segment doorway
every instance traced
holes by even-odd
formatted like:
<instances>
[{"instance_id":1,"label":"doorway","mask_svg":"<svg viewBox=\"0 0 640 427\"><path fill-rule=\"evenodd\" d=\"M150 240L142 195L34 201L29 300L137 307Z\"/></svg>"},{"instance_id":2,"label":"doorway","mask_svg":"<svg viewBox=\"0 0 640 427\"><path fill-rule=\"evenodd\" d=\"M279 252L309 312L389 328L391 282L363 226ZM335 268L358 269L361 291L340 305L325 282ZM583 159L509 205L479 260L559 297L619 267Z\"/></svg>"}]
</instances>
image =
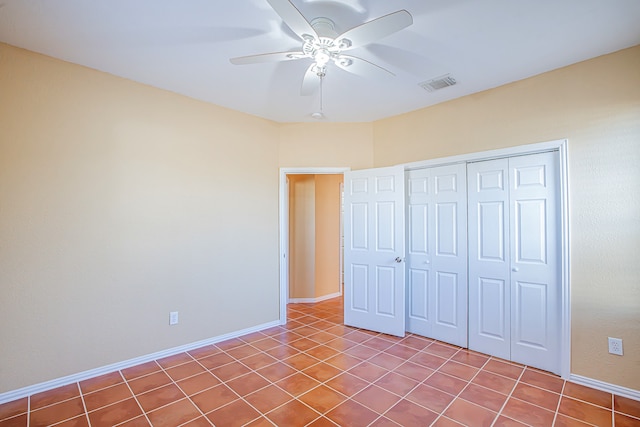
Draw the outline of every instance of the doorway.
<instances>
[{"instance_id":1,"label":"doorway","mask_svg":"<svg viewBox=\"0 0 640 427\"><path fill-rule=\"evenodd\" d=\"M339 295L342 290L342 272L340 231L342 222L341 205L342 175L349 168L280 168L280 323L285 324L287 320L286 306L290 302L316 302ZM327 198L331 199L330 205L322 201Z\"/></svg>"}]
</instances>

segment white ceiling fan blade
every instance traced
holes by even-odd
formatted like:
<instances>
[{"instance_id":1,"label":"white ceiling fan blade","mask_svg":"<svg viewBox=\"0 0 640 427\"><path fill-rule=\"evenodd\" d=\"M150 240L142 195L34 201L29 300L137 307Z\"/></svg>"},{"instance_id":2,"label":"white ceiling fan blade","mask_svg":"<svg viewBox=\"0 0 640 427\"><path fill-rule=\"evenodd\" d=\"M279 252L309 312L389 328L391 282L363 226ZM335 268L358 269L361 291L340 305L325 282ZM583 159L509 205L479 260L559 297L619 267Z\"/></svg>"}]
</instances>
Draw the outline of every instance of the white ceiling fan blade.
<instances>
[{"instance_id":1,"label":"white ceiling fan blade","mask_svg":"<svg viewBox=\"0 0 640 427\"><path fill-rule=\"evenodd\" d=\"M310 36L316 39L318 38L317 34L311 25L297 8L288 0L267 0L267 1L288 27L302 39L305 40L305 36Z\"/></svg>"},{"instance_id":2,"label":"white ceiling fan blade","mask_svg":"<svg viewBox=\"0 0 640 427\"><path fill-rule=\"evenodd\" d=\"M312 63L308 68L304 75L302 84L301 89L301 96L307 96L312 95L320 85L320 78L317 74L316 69L316 63Z\"/></svg>"},{"instance_id":3,"label":"white ceiling fan blade","mask_svg":"<svg viewBox=\"0 0 640 427\"><path fill-rule=\"evenodd\" d=\"M346 71L366 77L384 77L395 76L394 73L384 68L358 57L346 55L340 55L335 62L336 65Z\"/></svg>"},{"instance_id":4,"label":"white ceiling fan blade","mask_svg":"<svg viewBox=\"0 0 640 427\"><path fill-rule=\"evenodd\" d=\"M377 18L355 27L347 31L336 38L336 43L343 51L363 46L370 43L385 37L411 25L413 21L412 15L407 10L399 10L399 11Z\"/></svg>"},{"instance_id":5,"label":"white ceiling fan blade","mask_svg":"<svg viewBox=\"0 0 640 427\"><path fill-rule=\"evenodd\" d=\"M299 59L305 56L303 52L295 51L291 52L280 52L261 54L239 57L229 59L231 63L235 65L241 65L261 63L269 62L286 61L290 60Z\"/></svg>"}]
</instances>

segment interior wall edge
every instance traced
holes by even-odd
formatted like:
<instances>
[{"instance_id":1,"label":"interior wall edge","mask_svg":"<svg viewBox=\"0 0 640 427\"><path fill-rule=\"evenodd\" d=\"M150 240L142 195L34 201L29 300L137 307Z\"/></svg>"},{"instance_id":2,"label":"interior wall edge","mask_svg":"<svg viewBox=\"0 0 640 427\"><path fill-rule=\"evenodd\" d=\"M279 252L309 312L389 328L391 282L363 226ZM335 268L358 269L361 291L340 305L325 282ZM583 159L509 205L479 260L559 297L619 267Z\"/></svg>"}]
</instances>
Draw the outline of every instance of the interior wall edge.
<instances>
[{"instance_id":1,"label":"interior wall edge","mask_svg":"<svg viewBox=\"0 0 640 427\"><path fill-rule=\"evenodd\" d=\"M144 363L156 360L192 350L267 329L280 325L280 321L276 320L240 330L179 346L170 348L123 361L88 370L32 385L6 392L0 394L0 405L38 393L51 390L66 385L82 381L102 375L135 366Z\"/></svg>"},{"instance_id":2,"label":"interior wall edge","mask_svg":"<svg viewBox=\"0 0 640 427\"><path fill-rule=\"evenodd\" d=\"M610 383L575 374L571 374L568 381L613 394L619 396L629 398L635 400L640 401L640 391Z\"/></svg>"}]
</instances>

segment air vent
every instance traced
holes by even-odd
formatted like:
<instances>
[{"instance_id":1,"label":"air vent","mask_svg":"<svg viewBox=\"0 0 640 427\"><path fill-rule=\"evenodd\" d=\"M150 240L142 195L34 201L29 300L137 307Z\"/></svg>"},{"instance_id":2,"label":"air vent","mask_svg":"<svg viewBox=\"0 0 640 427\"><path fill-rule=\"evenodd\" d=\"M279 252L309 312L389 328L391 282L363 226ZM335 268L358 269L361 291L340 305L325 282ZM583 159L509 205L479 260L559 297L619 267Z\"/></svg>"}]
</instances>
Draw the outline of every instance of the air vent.
<instances>
[{"instance_id":1,"label":"air vent","mask_svg":"<svg viewBox=\"0 0 640 427\"><path fill-rule=\"evenodd\" d=\"M446 75L436 78L420 83L419 84L421 87L430 92L445 88L456 84L456 80L449 75Z\"/></svg>"}]
</instances>

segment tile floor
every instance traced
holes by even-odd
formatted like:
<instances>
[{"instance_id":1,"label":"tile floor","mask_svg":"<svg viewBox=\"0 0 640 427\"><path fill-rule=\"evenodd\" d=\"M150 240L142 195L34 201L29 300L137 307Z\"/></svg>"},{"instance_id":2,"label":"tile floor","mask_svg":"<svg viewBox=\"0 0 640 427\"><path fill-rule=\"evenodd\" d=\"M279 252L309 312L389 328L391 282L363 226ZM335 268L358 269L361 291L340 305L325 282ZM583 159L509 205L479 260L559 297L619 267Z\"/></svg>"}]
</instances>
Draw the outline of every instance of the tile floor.
<instances>
[{"instance_id":1,"label":"tile floor","mask_svg":"<svg viewBox=\"0 0 640 427\"><path fill-rule=\"evenodd\" d=\"M342 324L342 300L338 298L315 304L290 304L288 324L108 374L0 405L0 427L15 426L172 426L381 426L613 426L617 427L640 426L640 402L566 382L554 375L414 335L399 338L347 327Z\"/></svg>"}]
</instances>

